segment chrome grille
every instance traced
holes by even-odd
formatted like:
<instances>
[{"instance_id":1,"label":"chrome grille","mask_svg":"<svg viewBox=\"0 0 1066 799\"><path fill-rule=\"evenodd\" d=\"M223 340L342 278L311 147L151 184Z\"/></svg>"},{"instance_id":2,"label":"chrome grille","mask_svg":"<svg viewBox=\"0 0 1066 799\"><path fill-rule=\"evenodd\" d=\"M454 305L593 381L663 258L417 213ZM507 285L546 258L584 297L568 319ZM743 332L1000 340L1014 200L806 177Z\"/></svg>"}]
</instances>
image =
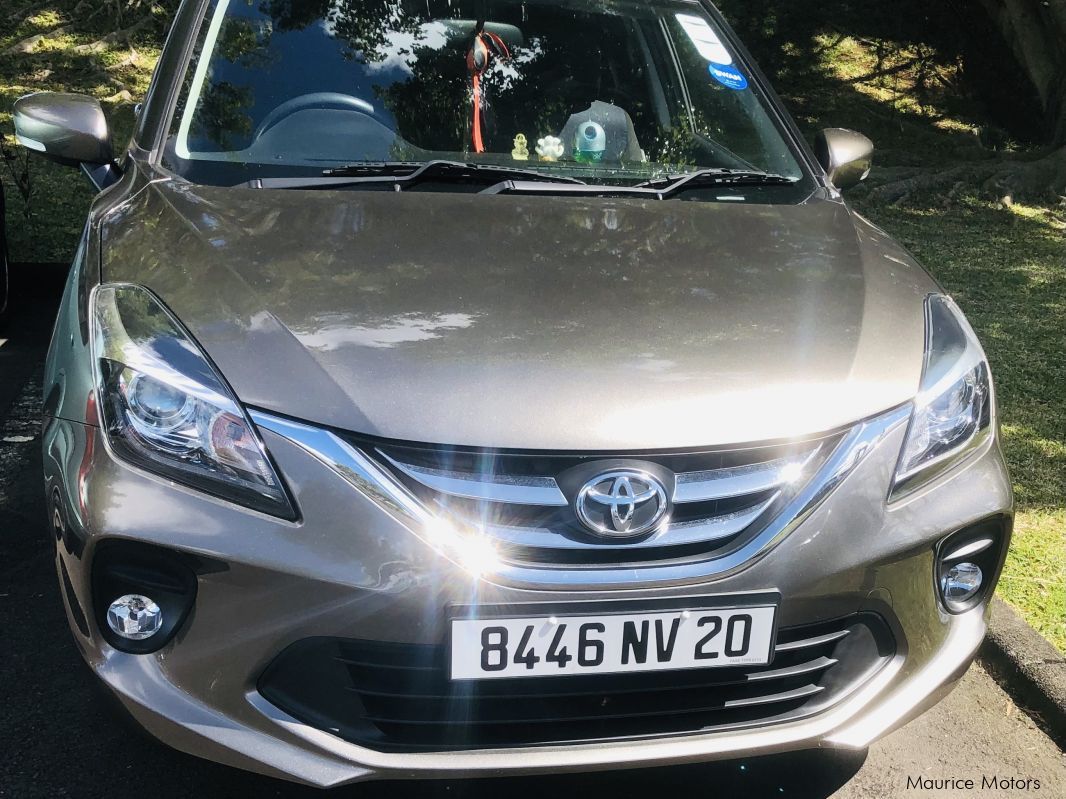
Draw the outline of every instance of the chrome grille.
<instances>
[{"instance_id":1,"label":"chrome grille","mask_svg":"<svg viewBox=\"0 0 1066 799\"><path fill-rule=\"evenodd\" d=\"M504 559L492 557L493 580L515 587L599 590L665 582L696 581L732 573L799 526L888 436L906 424L912 414L909 402L832 434L777 447L764 446L688 453L638 454L646 462L650 457L676 474L712 472L766 464L811 448L811 458L793 483L760 499L777 498L757 514L751 495L677 504L668 533L678 536L688 522L713 519L729 526L728 514L741 512L747 503L755 518L741 533L674 547L658 546L645 553L630 540L620 553L574 529L568 506L533 506L466 498L435 492L389 465L383 453L404 464L457 474L526 476L553 479L559 487L559 460L543 453L496 452L471 449L392 444L363 436L311 425L252 408L248 412L258 428L287 440L321 462L358 492L417 535L428 537L430 544L459 563L472 554L470 534L486 523L515 528L523 536L542 528L554 534L556 547L514 545L498 538ZM468 518L474 520L474 530L450 530L440 517L466 501ZM595 454L561 454L566 463L618 462L617 453ZM484 567L483 548L474 551L477 568ZM568 549L559 540L573 540L585 546ZM643 564L632 557L650 555Z\"/></svg>"},{"instance_id":2,"label":"chrome grille","mask_svg":"<svg viewBox=\"0 0 1066 799\"><path fill-rule=\"evenodd\" d=\"M478 450L442 447L353 442L394 475L430 512L464 529L475 529L495 540L500 556L509 563L548 567L555 565L597 567L705 559L737 548L764 527L816 473L842 438L836 435L780 445L692 452L573 454ZM607 541L590 533L578 520L572 504L580 484L571 475L587 475L621 466L654 468L672 476L672 514L668 523L641 537Z\"/></svg>"}]
</instances>

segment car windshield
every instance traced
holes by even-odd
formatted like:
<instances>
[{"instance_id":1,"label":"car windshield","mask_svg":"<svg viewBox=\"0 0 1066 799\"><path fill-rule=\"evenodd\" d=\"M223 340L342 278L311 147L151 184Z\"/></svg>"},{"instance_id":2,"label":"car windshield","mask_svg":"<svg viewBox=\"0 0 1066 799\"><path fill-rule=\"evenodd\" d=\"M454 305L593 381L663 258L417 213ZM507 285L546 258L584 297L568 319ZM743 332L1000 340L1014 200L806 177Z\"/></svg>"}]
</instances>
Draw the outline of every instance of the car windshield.
<instances>
[{"instance_id":1,"label":"car windshield","mask_svg":"<svg viewBox=\"0 0 1066 799\"><path fill-rule=\"evenodd\" d=\"M338 166L446 160L535 171L538 175L624 185L705 169L758 171L799 179L805 174L763 95L707 10L699 3L680 0L553 0L216 0L207 7L171 123L163 157L164 166L194 182L231 185L262 177L313 176Z\"/></svg>"}]
</instances>

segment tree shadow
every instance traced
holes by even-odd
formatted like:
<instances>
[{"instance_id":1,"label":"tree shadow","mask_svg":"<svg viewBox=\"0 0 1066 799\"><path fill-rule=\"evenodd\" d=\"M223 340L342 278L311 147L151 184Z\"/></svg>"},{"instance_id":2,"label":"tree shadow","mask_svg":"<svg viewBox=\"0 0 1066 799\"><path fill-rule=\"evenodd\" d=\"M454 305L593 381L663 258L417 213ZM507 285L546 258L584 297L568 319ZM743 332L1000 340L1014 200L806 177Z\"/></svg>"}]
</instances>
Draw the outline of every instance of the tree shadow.
<instances>
[{"instance_id":1,"label":"tree shadow","mask_svg":"<svg viewBox=\"0 0 1066 799\"><path fill-rule=\"evenodd\" d=\"M795 0L786 4L773 0L719 0L718 4L803 127L848 126L863 130L876 139L882 152L897 151L904 160L917 163L941 160L960 150L973 157L980 144L965 126L1002 129L986 145L1001 145L1011 138L1022 141L1038 140L1043 132L1036 93L985 13L968 0L946 0L933 4L910 0L888 4L874 0Z\"/></svg>"}]
</instances>

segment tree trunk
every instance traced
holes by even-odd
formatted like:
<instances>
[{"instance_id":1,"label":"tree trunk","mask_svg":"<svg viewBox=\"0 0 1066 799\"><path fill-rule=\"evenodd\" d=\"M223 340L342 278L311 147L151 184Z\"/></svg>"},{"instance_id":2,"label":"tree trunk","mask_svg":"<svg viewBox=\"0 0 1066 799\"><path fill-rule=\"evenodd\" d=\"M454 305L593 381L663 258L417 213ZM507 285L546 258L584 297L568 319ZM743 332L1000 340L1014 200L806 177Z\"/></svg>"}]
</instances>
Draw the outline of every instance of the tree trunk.
<instances>
[{"instance_id":1,"label":"tree trunk","mask_svg":"<svg viewBox=\"0 0 1066 799\"><path fill-rule=\"evenodd\" d=\"M918 193L934 193L951 200L955 195L977 187L984 194L995 198L1007 205L1018 199L1033 199L1054 204L1066 201L1066 146L1062 146L1049 154L1035 160L997 159L956 165L943 170L930 171L924 170L866 188L864 193L872 199L895 204L903 203Z\"/></svg>"},{"instance_id":2,"label":"tree trunk","mask_svg":"<svg viewBox=\"0 0 1066 799\"><path fill-rule=\"evenodd\" d=\"M1066 0L977 0L989 14L1037 91L1048 124L1049 142L1056 146L1066 146Z\"/></svg>"}]
</instances>

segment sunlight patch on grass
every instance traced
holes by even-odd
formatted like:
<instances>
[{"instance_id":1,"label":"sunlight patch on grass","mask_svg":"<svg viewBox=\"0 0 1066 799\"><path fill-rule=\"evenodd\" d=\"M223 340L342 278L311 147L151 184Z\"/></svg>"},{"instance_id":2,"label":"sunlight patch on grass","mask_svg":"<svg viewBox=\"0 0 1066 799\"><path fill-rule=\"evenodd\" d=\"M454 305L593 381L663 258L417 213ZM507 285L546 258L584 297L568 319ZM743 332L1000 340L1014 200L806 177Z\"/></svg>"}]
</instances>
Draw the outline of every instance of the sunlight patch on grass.
<instances>
[{"instance_id":1,"label":"sunlight patch on grass","mask_svg":"<svg viewBox=\"0 0 1066 799\"><path fill-rule=\"evenodd\" d=\"M1001 596L1022 611L1029 622L1062 651L1066 652L1066 509L1021 511L1017 518L1009 557L1005 567L999 590Z\"/></svg>"},{"instance_id":2,"label":"sunlight patch on grass","mask_svg":"<svg viewBox=\"0 0 1066 799\"><path fill-rule=\"evenodd\" d=\"M973 126L956 119L944 117L933 120L932 125L941 130L958 133L973 134L974 130Z\"/></svg>"},{"instance_id":3,"label":"sunlight patch on grass","mask_svg":"<svg viewBox=\"0 0 1066 799\"><path fill-rule=\"evenodd\" d=\"M953 88L957 77L954 66L939 63L932 52L920 46L879 40L869 41L825 33L813 37L813 49L788 44L782 51L791 59L778 88L801 125L811 131L828 126L850 127L865 133L876 143L875 169L884 166L935 166L961 156L987 157L976 135L981 121L976 109Z\"/></svg>"},{"instance_id":4,"label":"sunlight patch on grass","mask_svg":"<svg viewBox=\"0 0 1066 799\"><path fill-rule=\"evenodd\" d=\"M0 53L17 44L34 36L45 35L49 32L67 24L67 19L56 10L47 10L21 20L6 18L5 12L0 12ZM7 57L24 57L23 53L7 54Z\"/></svg>"},{"instance_id":5,"label":"sunlight patch on grass","mask_svg":"<svg viewBox=\"0 0 1066 799\"><path fill-rule=\"evenodd\" d=\"M951 71L930 62L926 54L914 47L882 42L876 47L849 37L834 39L826 34L815 39L820 48L821 63L826 74L853 85L857 91L884 105L892 106L920 116L939 117L943 115L932 103L920 101L924 97L931 101L940 100L951 78Z\"/></svg>"},{"instance_id":6,"label":"sunlight patch on grass","mask_svg":"<svg viewBox=\"0 0 1066 799\"><path fill-rule=\"evenodd\" d=\"M48 30L59 26L65 21L62 16L56 9L45 9L29 17L26 21L37 32Z\"/></svg>"}]
</instances>

